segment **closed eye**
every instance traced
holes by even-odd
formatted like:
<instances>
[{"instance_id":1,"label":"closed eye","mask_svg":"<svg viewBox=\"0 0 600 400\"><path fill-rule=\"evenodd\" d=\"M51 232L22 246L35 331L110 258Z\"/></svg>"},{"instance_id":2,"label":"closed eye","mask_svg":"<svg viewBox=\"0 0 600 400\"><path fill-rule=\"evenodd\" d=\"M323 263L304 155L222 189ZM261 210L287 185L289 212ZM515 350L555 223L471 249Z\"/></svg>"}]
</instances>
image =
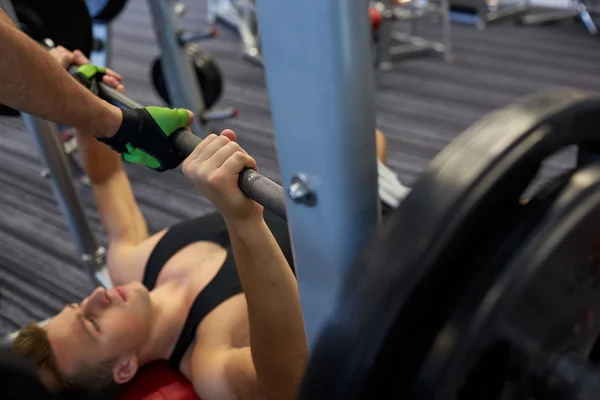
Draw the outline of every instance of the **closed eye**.
<instances>
[{"instance_id":1,"label":"closed eye","mask_svg":"<svg viewBox=\"0 0 600 400\"><path fill-rule=\"evenodd\" d=\"M88 320L92 325L97 332L100 333L100 329L98 324L97 324L95 320L91 319L88 319Z\"/></svg>"},{"instance_id":2,"label":"closed eye","mask_svg":"<svg viewBox=\"0 0 600 400\"><path fill-rule=\"evenodd\" d=\"M97 332L100 333L100 328L96 321L90 318L86 318L86 320L90 322L90 323ZM80 305L79 305L75 303L71 303L71 304L67 305L71 308L75 309L79 309L81 308Z\"/></svg>"}]
</instances>

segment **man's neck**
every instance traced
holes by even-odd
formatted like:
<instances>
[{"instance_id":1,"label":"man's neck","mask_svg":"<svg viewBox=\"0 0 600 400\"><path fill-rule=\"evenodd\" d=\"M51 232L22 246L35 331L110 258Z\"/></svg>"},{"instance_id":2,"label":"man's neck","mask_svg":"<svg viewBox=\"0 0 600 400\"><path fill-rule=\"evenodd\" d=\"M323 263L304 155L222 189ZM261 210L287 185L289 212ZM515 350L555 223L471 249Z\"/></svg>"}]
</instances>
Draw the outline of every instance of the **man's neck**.
<instances>
[{"instance_id":1,"label":"man's neck","mask_svg":"<svg viewBox=\"0 0 600 400\"><path fill-rule=\"evenodd\" d=\"M170 285L163 285L150 292L151 305L153 309L153 318L150 336L148 340L140 352L139 357L140 366L158 360L165 360L169 359L177 341L183 325L185 321L181 319L181 313L176 311L181 310L185 303L185 297L182 290L178 290Z\"/></svg>"}]
</instances>

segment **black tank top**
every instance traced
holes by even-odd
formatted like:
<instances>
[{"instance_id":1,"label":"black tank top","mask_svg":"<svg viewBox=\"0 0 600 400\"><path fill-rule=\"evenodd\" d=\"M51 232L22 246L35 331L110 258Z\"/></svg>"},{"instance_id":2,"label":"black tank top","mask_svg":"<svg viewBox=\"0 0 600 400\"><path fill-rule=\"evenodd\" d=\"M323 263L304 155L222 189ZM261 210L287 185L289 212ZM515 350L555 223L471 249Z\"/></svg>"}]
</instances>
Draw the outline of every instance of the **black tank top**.
<instances>
[{"instance_id":1,"label":"black tank top","mask_svg":"<svg viewBox=\"0 0 600 400\"><path fill-rule=\"evenodd\" d=\"M227 252L227 256L222 266L216 275L198 295L194 301L177 342L175 348L168 361L169 367L177 371L182 359L189 346L193 342L198 325L215 308L226 300L242 292L242 286L238 276L229 236L225 221L219 213L212 213L198 218L180 223L170 228L157 244L150 256L145 268L143 283L148 290L152 290L163 267L172 256L188 245L200 241L208 241L221 245ZM283 252L290 266L294 269L291 245L288 232L287 223L265 209L264 216L265 220Z\"/></svg>"}]
</instances>

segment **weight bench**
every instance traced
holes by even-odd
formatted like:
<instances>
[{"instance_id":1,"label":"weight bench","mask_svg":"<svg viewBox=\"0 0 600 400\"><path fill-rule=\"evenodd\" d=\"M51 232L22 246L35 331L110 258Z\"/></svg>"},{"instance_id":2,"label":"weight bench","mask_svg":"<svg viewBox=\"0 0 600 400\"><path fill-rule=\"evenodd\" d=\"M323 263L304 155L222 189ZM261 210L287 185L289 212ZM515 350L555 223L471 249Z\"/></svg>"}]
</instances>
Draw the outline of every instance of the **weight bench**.
<instances>
[{"instance_id":1,"label":"weight bench","mask_svg":"<svg viewBox=\"0 0 600 400\"><path fill-rule=\"evenodd\" d=\"M141 368L133 380L128 383L124 386L124 391L115 400L200 400L194 390L192 383L188 380L180 373L176 372L169 368L166 361L162 361L149 364Z\"/></svg>"},{"instance_id":2,"label":"weight bench","mask_svg":"<svg viewBox=\"0 0 600 400\"><path fill-rule=\"evenodd\" d=\"M200 400L194 390L192 383L181 374L170 369L165 361L159 361L143 366L133 380L122 386L122 390L115 400ZM36 374L27 362L11 352L8 344L1 344L0 349L0 374L4 379L8 379L16 384L3 392L3 400L13 400L27 398L42 400L48 400L52 398L43 386Z\"/></svg>"}]
</instances>

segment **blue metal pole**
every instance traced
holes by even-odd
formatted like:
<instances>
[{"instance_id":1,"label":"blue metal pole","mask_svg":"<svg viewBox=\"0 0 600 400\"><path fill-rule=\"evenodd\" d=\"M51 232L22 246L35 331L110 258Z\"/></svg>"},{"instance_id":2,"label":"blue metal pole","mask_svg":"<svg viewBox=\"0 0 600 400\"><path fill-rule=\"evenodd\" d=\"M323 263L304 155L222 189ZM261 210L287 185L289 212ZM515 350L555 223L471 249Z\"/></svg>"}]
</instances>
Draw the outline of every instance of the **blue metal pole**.
<instances>
[{"instance_id":1,"label":"blue metal pole","mask_svg":"<svg viewBox=\"0 0 600 400\"><path fill-rule=\"evenodd\" d=\"M322 326L332 309L342 277L354 261L376 226L378 219L377 171L375 142L374 77L367 4L364 0L257 0L256 5L268 88L283 186L287 193L286 206L309 345L312 347Z\"/></svg>"}]
</instances>

